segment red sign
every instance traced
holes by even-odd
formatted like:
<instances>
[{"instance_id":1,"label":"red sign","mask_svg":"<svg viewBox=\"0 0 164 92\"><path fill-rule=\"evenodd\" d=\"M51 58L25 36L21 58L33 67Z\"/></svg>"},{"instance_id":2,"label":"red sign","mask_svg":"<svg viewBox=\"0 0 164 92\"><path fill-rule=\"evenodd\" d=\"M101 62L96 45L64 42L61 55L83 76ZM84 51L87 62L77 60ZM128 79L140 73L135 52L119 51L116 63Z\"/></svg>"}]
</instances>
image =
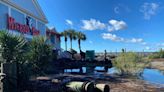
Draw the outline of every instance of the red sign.
<instances>
[{"instance_id":1,"label":"red sign","mask_svg":"<svg viewBox=\"0 0 164 92\"><path fill-rule=\"evenodd\" d=\"M33 34L31 35L39 35L40 31L38 30L34 27L31 28L27 25L25 25L15 22L15 19L9 16L8 17L8 29L11 30L16 30L22 33L26 34L30 32Z\"/></svg>"}]
</instances>

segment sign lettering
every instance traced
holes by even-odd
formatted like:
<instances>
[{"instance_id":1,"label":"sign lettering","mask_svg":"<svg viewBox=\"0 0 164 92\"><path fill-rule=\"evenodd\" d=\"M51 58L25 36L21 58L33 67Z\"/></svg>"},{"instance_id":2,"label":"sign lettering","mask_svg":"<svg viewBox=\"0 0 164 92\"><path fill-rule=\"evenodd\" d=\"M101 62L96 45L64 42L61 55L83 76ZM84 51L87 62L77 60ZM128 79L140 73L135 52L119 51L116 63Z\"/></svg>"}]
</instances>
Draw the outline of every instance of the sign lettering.
<instances>
[{"instance_id":1,"label":"sign lettering","mask_svg":"<svg viewBox=\"0 0 164 92\"><path fill-rule=\"evenodd\" d=\"M31 29L32 36L33 35L39 35L40 33L39 29L38 31L35 27L31 27L33 28L29 29L31 28L27 25L22 24L15 22L15 19L9 16L8 17L8 29L11 30L17 30L19 32L26 34L30 32Z\"/></svg>"}]
</instances>

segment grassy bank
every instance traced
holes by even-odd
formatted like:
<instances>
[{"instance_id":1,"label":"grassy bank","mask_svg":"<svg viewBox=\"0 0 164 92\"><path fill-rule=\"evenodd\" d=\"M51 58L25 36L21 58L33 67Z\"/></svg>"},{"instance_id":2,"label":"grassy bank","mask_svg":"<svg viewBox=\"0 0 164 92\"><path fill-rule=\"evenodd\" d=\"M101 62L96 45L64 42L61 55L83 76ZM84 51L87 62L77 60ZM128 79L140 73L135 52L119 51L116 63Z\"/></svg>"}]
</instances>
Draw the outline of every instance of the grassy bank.
<instances>
[{"instance_id":1,"label":"grassy bank","mask_svg":"<svg viewBox=\"0 0 164 92\"><path fill-rule=\"evenodd\" d=\"M113 63L115 68L116 68L119 73L119 74L124 75L134 76L139 75L144 71L142 70L146 67L144 66L148 63L144 62L144 61L143 57L137 54L138 53L130 52L122 52L114 61Z\"/></svg>"}]
</instances>

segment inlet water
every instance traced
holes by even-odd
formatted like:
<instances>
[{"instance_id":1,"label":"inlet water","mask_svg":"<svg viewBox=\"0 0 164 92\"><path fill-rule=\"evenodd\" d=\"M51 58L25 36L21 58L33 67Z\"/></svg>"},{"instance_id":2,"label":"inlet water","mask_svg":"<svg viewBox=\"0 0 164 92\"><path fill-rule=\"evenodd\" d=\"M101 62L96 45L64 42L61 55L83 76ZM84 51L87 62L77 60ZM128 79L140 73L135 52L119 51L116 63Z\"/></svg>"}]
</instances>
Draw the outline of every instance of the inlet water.
<instances>
[{"instance_id":1,"label":"inlet water","mask_svg":"<svg viewBox=\"0 0 164 92\"><path fill-rule=\"evenodd\" d=\"M159 84L164 84L164 70L163 72L156 69L144 69L142 76L139 78L146 81L150 83ZM108 74L112 74L117 73L116 69L115 68L111 68L109 69L108 70ZM105 68L103 67L96 67L95 70L102 70ZM96 73L99 74L101 73Z\"/></svg>"},{"instance_id":2,"label":"inlet water","mask_svg":"<svg viewBox=\"0 0 164 92\"><path fill-rule=\"evenodd\" d=\"M146 81L150 83L159 84L164 84L164 70L163 72L156 69L144 69L142 76L139 78ZM115 68L112 68L108 69L107 75L108 74L112 74L117 73L117 72ZM71 69L65 69L65 72L69 73L70 72L79 72L80 70L79 69L75 69L69 70ZM98 72L95 71L94 74L95 75L99 76L99 74L102 78L104 73ZM96 67L95 70L99 70L104 70L104 67ZM83 67L82 69L84 74L85 72L86 74L86 67Z\"/></svg>"},{"instance_id":3,"label":"inlet water","mask_svg":"<svg viewBox=\"0 0 164 92\"><path fill-rule=\"evenodd\" d=\"M144 69L142 76L139 78L146 81L150 83L159 84L164 84L164 70L163 72L156 69ZM108 70L108 72L109 74L116 73L116 69L114 68L112 68Z\"/></svg>"},{"instance_id":4,"label":"inlet water","mask_svg":"<svg viewBox=\"0 0 164 92\"><path fill-rule=\"evenodd\" d=\"M164 73L161 72L161 71L154 69L144 69L144 71L142 75L142 79L149 82L159 84L164 84Z\"/></svg>"}]
</instances>

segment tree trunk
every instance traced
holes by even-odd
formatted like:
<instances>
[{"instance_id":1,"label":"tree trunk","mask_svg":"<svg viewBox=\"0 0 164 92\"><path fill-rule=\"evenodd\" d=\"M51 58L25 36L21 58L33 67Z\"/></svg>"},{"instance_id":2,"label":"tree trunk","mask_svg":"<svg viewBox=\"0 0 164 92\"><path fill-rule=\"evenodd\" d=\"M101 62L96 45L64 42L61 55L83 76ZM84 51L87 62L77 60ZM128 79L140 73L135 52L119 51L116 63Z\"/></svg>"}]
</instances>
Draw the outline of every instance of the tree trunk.
<instances>
[{"instance_id":1,"label":"tree trunk","mask_svg":"<svg viewBox=\"0 0 164 92\"><path fill-rule=\"evenodd\" d=\"M71 49L72 51L72 39L70 39Z\"/></svg>"},{"instance_id":2,"label":"tree trunk","mask_svg":"<svg viewBox=\"0 0 164 92\"><path fill-rule=\"evenodd\" d=\"M67 41L65 41L65 49L67 52Z\"/></svg>"},{"instance_id":3,"label":"tree trunk","mask_svg":"<svg viewBox=\"0 0 164 92\"><path fill-rule=\"evenodd\" d=\"M67 52L67 38L65 38L65 49Z\"/></svg>"},{"instance_id":4,"label":"tree trunk","mask_svg":"<svg viewBox=\"0 0 164 92\"><path fill-rule=\"evenodd\" d=\"M78 43L79 47L79 51L81 51L81 42L79 38Z\"/></svg>"}]
</instances>

